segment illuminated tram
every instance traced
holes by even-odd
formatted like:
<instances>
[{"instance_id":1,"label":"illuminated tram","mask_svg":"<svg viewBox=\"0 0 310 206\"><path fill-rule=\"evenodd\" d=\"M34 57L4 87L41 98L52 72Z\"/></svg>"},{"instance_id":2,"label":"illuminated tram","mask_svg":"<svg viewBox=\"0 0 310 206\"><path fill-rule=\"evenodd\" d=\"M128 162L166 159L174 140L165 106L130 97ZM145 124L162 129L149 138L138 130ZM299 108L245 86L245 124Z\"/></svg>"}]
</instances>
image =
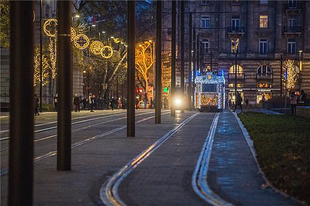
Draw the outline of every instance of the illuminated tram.
<instances>
[{"instance_id":1,"label":"illuminated tram","mask_svg":"<svg viewBox=\"0 0 310 206\"><path fill-rule=\"evenodd\" d=\"M196 84L194 99L195 103L195 107L201 111L220 111L225 108L225 80L224 75L220 76L211 72L207 72L206 75L197 76L195 80L195 84Z\"/></svg>"}]
</instances>

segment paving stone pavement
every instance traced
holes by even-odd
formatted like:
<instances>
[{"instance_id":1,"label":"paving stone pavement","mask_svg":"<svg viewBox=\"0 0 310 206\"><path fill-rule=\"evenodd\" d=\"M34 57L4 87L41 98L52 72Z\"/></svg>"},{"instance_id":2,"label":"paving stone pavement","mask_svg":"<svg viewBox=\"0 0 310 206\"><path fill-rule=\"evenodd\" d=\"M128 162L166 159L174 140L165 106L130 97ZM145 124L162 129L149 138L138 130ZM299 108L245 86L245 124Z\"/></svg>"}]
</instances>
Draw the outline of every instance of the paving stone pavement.
<instances>
[{"instance_id":1,"label":"paving stone pavement","mask_svg":"<svg viewBox=\"0 0 310 206\"><path fill-rule=\"evenodd\" d=\"M156 150L124 179L119 186L119 194L121 199L128 205L158 205L162 206L169 205L187 206L194 205L207 205L194 191L191 184L193 172L194 170L204 142L207 135L215 113L200 113L172 136L160 147Z\"/></svg>"},{"instance_id":2,"label":"paving stone pavement","mask_svg":"<svg viewBox=\"0 0 310 206\"><path fill-rule=\"evenodd\" d=\"M225 200L234 204L235 205L249 205L253 206L264 205L272 206L285 205L297 205L297 203L275 192L271 188L263 189L260 187L265 183L262 177L259 173L259 170L257 166L236 119L235 118L232 112L226 110L221 114L216 132L210 160L209 169L207 177L207 182L211 189Z\"/></svg>"}]
</instances>

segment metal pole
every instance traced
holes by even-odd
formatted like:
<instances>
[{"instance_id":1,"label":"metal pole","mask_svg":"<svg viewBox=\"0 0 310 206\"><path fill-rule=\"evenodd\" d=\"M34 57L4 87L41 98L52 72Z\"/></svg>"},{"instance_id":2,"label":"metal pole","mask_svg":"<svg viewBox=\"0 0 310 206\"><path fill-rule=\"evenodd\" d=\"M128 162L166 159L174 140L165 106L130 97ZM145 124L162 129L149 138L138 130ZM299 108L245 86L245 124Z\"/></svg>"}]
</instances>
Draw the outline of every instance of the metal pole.
<instances>
[{"instance_id":1,"label":"metal pole","mask_svg":"<svg viewBox=\"0 0 310 206\"><path fill-rule=\"evenodd\" d=\"M71 1L57 1L58 25L57 41L58 71L58 108L57 147L57 170L67 171L71 170L71 120L72 98L72 47L70 38L71 18Z\"/></svg>"},{"instance_id":2,"label":"metal pole","mask_svg":"<svg viewBox=\"0 0 310 206\"><path fill-rule=\"evenodd\" d=\"M192 107L194 110L195 106L194 98L195 96L195 90L196 84L195 86L196 72L196 53L197 55L196 46L196 30L194 27L193 32L193 36L195 39L193 46L193 82L194 80L193 85L193 100L192 105L193 103Z\"/></svg>"},{"instance_id":3,"label":"metal pole","mask_svg":"<svg viewBox=\"0 0 310 206\"><path fill-rule=\"evenodd\" d=\"M117 74L117 79L116 92L116 96L118 102L119 96L119 77Z\"/></svg>"},{"instance_id":4,"label":"metal pole","mask_svg":"<svg viewBox=\"0 0 310 206\"><path fill-rule=\"evenodd\" d=\"M211 50L210 57L210 69L212 73L213 71L213 66L212 68L213 63L212 62L213 58L212 60L213 56L213 54Z\"/></svg>"},{"instance_id":5,"label":"metal pole","mask_svg":"<svg viewBox=\"0 0 310 206\"><path fill-rule=\"evenodd\" d=\"M199 35L197 35L196 44L197 42L197 55L196 59L197 63L197 70L199 71L199 75L201 71L200 68L200 44Z\"/></svg>"},{"instance_id":6,"label":"metal pole","mask_svg":"<svg viewBox=\"0 0 310 206\"><path fill-rule=\"evenodd\" d=\"M128 63L127 78L127 95L128 99L127 116L127 136L130 137L134 137L135 135L135 25L135 1L127 1L127 12L128 22L127 27L128 49L128 55L127 59Z\"/></svg>"},{"instance_id":7,"label":"metal pole","mask_svg":"<svg viewBox=\"0 0 310 206\"><path fill-rule=\"evenodd\" d=\"M8 202L8 206L25 205L32 205L33 201L33 157L34 151L33 147L34 131L34 89L33 85L34 63L34 28L33 19L34 1L10 1L10 88L10 128L9 151Z\"/></svg>"},{"instance_id":8,"label":"metal pole","mask_svg":"<svg viewBox=\"0 0 310 206\"><path fill-rule=\"evenodd\" d=\"M40 106L40 112L42 112L42 95L43 79L43 70L42 49L42 0L40 0L40 103L39 108Z\"/></svg>"},{"instance_id":9,"label":"metal pole","mask_svg":"<svg viewBox=\"0 0 310 206\"><path fill-rule=\"evenodd\" d=\"M185 26L185 1L182 0L181 3L181 95L183 100L185 100L184 95L184 81L185 77L184 72L184 66L185 58L184 60L185 52L184 42ZM184 112L184 106L182 106L181 112Z\"/></svg>"},{"instance_id":10,"label":"metal pole","mask_svg":"<svg viewBox=\"0 0 310 206\"><path fill-rule=\"evenodd\" d=\"M172 30L171 49L171 66L172 64L171 73L171 112L171 116L175 116L174 101L175 90L176 74L176 1L172 1Z\"/></svg>"},{"instance_id":11,"label":"metal pole","mask_svg":"<svg viewBox=\"0 0 310 206\"><path fill-rule=\"evenodd\" d=\"M282 81L283 77L283 57L281 53L280 62L280 97L282 97L283 93L283 85Z\"/></svg>"},{"instance_id":12,"label":"metal pole","mask_svg":"<svg viewBox=\"0 0 310 206\"><path fill-rule=\"evenodd\" d=\"M156 2L157 6L157 10L156 29L156 43L155 47L156 53L156 88L155 115L155 124L160 124L161 122L161 116L162 88L162 83L161 58L161 53L162 33L162 1L158 1Z\"/></svg>"},{"instance_id":13,"label":"metal pole","mask_svg":"<svg viewBox=\"0 0 310 206\"><path fill-rule=\"evenodd\" d=\"M189 73L188 77L189 79L188 96L188 107L191 112L192 108L192 13L190 13L189 16Z\"/></svg>"},{"instance_id":14,"label":"metal pole","mask_svg":"<svg viewBox=\"0 0 310 206\"><path fill-rule=\"evenodd\" d=\"M236 104L237 90L237 47L235 50L235 86L234 84L235 88L235 106Z\"/></svg>"}]
</instances>

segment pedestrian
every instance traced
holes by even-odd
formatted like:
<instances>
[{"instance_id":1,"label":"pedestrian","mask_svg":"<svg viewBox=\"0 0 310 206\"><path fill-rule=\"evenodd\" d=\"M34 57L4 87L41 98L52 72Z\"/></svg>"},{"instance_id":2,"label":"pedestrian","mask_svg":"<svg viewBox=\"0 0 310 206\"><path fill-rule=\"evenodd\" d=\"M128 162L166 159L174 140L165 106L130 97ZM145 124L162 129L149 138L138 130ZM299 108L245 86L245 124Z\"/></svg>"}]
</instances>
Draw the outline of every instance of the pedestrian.
<instances>
[{"instance_id":1,"label":"pedestrian","mask_svg":"<svg viewBox=\"0 0 310 206\"><path fill-rule=\"evenodd\" d=\"M93 97L92 93L90 93L88 99L90 112L94 112L93 107Z\"/></svg>"},{"instance_id":2,"label":"pedestrian","mask_svg":"<svg viewBox=\"0 0 310 206\"><path fill-rule=\"evenodd\" d=\"M80 99L78 95L79 94L75 94L74 99L74 110L75 112L80 111Z\"/></svg>"},{"instance_id":3,"label":"pedestrian","mask_svg":"<svg viewBox=\"0 0 310 206\"><path fill-rule=\"evenodd\" d=\"M242 105L242 98L239 92L237 90L236 101L235 107L233 111L234 113L238 106L239 106L241 110L241 112L243 112Z\"/></svg>"},{"instance_id":4,"label":"pedestrian","mask_svg":"<svg viewBox=\"0 0 310 206\"><path fill-rule=\"evenodd\" d=\"M299 99L299 104L302 105L302 106L306 104L307 100L307 94L303 91L305 90L301 90L301 93Z\"/></svg>"},{"instance_id":5,"label":"pedestrian","mask_svg":"<svg viewBox=\"0 0 310 206\"><path fill-rule=\"evenodd\" d=\"M113 96L112 99L110 101L110 106L113 112L114 109L115 101L114 97Z\"/></svg>"},{"instance_id":6,"label":"pedestrian","mask_svg":"<svg viewBox=\"0 0 310 206\"><path fill-rule=\"evenodd\" d=\"M39 115L39 99L35 93L34 96L34 115Z\"/></svg>"},{"instance_id":7,"label":"pedestrian","mask_svg":"<svg viewBox=\"0 0 310 206\"><path fill-rule=\"evenodd\" d=\"M54 97L54 111L57 112L58 108L58 95L56 92L56 95Z\"/></svg>"},{"instance_id":8,"label":"pedestrian","mask_svg":"<svg viewBox=\"0 0 310 206\"><path fill-rule=\"evenodd\" d=\"M297 101L297 96L296 96L294 91L292 91L290 97L291 110L291 114L294 115L296 115L296 111Z\"/></svg>"}]
</instances>

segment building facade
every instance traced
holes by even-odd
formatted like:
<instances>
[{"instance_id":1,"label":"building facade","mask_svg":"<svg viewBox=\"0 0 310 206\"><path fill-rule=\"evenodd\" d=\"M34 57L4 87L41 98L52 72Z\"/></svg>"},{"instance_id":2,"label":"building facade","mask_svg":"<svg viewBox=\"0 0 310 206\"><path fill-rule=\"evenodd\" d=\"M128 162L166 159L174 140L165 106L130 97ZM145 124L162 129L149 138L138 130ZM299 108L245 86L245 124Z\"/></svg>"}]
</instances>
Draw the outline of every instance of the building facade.
<instances>
[{"instance_id":1,"label":"building facade","mask_svg":"<svg viewBox=\"0 0 310 206\"><path fill-rule=\"evenodd\" d=\"M194 63L196 67L201 73L211 70L225 75L226 83L226 96L234 101L235 81L237 77L237 90L240 92L244 99L248 99L250 104L257 104L263 99L268 99L278 96L285 95L285 85L286 71L285 66L287 59L293 62L298 78L294 90L303 90L307 93L310 93L310 1L286 0L280 0L276 1L268 0L242 1L238 0L220 1L205 0L203 1L187 1L185 12L185 38L187 43L190 30L194 35L193 44L196 44L196 50L192 52L195 54L198 61ZM193 29L189 28L188 19L191 12L193 18ZM188 62L188 44L186 44L185 51L185 61ZM237 55L235 53L236 42L238 44ZM171 7L170 2L165 4L167 8ZM186 67L189 72L189 64L187 63ZM186 83L188 74L185 74ZM235 74L235 68L237 68L237 74ZM180 52L178 49L178 57ZM171 24L170 22L165 25Z\"/></svg>"}]
</instances>

